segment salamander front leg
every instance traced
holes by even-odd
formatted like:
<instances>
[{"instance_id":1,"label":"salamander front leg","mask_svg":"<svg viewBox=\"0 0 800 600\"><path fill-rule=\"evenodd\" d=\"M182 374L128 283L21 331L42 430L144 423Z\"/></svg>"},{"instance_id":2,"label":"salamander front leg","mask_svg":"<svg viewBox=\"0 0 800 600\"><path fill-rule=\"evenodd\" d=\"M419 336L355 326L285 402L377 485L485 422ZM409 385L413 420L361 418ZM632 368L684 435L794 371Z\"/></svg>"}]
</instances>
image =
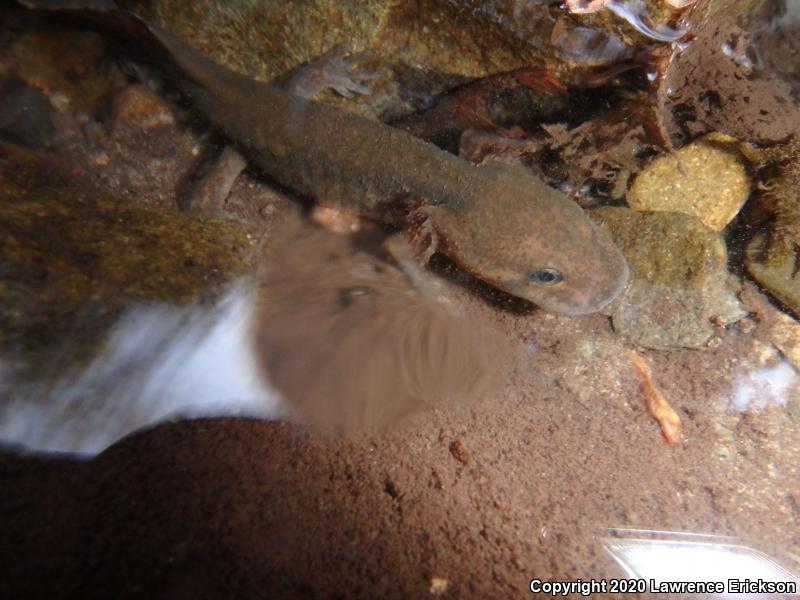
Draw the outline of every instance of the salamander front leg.
<instances>
[{"instance_id":1,"label":"salamander front leg","mask_svg":"<svg viewBox=\"0 0 800 600\"><path fill-rule=\"evenodd\" d=\"M436 247L435 235L419 238L414 231L405 231L391 235L385 240L383 245L414 286L429 299L449 307L451 302L445 283L425 268L430 258L434 254Z\"/></svg>"},{"instance_id":2,"label":"salamander front leg","mask_svg":"<svg viewBox=\"0 0 800 600\"><path fill-rule=\"evenodd\" d=\"M288 88L292 93L307 99L311 99L327 89L332 89L343 97L350 98L356 94L361 95L370 95L372 91L367 83L381 76L378 72L358 70L359 64L370 56L368 52L352 54L345 44L339 44L321 56L296 70L288 81Z\"/></svg>"}]
</instances>

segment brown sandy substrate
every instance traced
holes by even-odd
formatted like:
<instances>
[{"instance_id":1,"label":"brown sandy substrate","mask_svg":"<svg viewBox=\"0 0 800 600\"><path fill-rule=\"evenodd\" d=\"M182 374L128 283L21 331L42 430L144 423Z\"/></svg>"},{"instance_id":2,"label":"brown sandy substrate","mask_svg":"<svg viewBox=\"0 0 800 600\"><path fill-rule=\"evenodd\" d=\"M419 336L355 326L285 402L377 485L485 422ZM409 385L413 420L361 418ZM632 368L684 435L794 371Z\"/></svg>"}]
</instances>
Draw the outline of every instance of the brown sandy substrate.
<instances>
[{"instance_id":1,"label":"brown sandy substrate","mask_svg":"<svg viewBox=\"0 0 800 600\"><path fill-rule=\"evenodd\" d=\"M757 350L760 326L745 334L735 327L722 334L717 350L650 353L657 382L683 418L684 444L678 448L668 446L645 411L637 377L628 361L624 343L612 333L605 317L559 318L536 312L524 315L498 314L499 325L525 348L508 385L476 404L420 413L400 430L355 440L324 438L290 424L229 419L176 423L130 437L88 463L5 455L0 462L0 575L9 598L105 597L427 597L434 577L448 580L447 597L508 597L525 593L530 577L564 579L621 576L598 544L599 527L618 526L730 534L798 553L800 485L797 425L782 407L751 414L724 413L731 382ZM474 311L495 311L476 298L470 299Z\"/></svg>"}]
</instances>

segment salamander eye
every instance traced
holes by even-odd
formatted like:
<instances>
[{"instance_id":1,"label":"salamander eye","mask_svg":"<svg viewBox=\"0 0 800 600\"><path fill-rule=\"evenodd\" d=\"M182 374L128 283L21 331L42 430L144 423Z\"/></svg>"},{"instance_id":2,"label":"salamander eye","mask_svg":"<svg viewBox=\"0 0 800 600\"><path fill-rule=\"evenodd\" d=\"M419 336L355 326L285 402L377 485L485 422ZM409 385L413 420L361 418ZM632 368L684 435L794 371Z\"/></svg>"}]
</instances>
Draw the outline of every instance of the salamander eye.
<instances>
[{"instance_id":1,"label":"salamander eye","mask_svg":"<svg viewBox=\"0 0 800 600\"><path fill-rule=\"evenodd\" d=\"M544 286L549 286L557 284L563 280L563 276L559 270L551 268L541 268L532 272L529 277L532 282Z\"/></svg>"}]
</instances>

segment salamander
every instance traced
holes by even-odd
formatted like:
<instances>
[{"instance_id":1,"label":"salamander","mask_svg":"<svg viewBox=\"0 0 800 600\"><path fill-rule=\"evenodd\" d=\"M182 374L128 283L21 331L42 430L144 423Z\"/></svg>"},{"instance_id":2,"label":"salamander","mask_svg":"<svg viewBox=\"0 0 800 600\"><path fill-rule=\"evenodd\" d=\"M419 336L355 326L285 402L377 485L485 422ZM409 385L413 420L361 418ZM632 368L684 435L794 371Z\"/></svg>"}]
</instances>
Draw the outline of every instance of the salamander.
<instances>
[{"instance_id":1,"label":"salamander","mask_svg":"<svg viewBox=\"0 0 800 600\"><path fill-rule=\"evenodd\" d=\"M146 49L169 74L171 83L208 122L232 142L255 165L282 186L307 197L349 206L377 215L396 215L398 202L413 208L415 218L424 217L426 228L434 233L440 249L466 272L502 290L556 313L576 315L599 311L621 292L628 279L627 262L606 231L594 224L578 205L522 167L501 164L475 165L396 128L360 116L333 106L300 97L274 85L247 77L218 64L166 30L106 1L18 0L27 8L65 11L103 31L122 35Z\"/></svg>"}]
</instances>

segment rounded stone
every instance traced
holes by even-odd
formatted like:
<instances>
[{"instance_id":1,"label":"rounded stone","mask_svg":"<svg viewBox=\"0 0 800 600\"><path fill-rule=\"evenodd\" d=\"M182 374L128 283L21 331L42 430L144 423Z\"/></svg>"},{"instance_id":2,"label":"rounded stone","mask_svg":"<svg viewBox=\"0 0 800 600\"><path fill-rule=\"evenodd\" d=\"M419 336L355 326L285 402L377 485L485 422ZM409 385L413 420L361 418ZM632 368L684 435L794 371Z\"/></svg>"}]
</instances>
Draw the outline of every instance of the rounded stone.
<instances>
[{"instance_id":1,"label":"rounded stone","mask_svg":"<svg viewBox=\"0 0 800 600\"><path fill-rule=\"evenodd\" d=\"M659 211L683 213L697 218L714 231L720 231L735 217L750 194L751 181L742 159L735 148L735 139L718 134L711 134L672 153L656 159L636 177L627 195L627 201L631 208L640 211Z\"/></svg>"},{"instance_id":2,"label":"rounded stone","mask_svg":"<svg viewBox=\"0 0 800 600\"><path fill-rule=\"evenodd\" d=\"M630 267L631 281L625 291L608 309L615 331L641 346L659 350L678 348L705 348L714 333L714 323L726 324L742 318L744 314L728 285L727 254L725 245L719 235L694 218L678 213L655 212L643 213L624 208L607 207L591 210L591 216L609 229L615 242L624 253Z\"/></svg>"},{"instance_id":3,"label":"rounded stone","mask_svg":"<svg viewBox=\"0 0 800 600\"><path fill-rule=\"evenodd\" d=\"M747 245L745 251L745 264L751 276L783 305L788 308L796 315L800 314L800 280L797 276L797 254L793 242L778 239L773 241L766 233L758 233Z\"/></svg>"}]
</instances>

